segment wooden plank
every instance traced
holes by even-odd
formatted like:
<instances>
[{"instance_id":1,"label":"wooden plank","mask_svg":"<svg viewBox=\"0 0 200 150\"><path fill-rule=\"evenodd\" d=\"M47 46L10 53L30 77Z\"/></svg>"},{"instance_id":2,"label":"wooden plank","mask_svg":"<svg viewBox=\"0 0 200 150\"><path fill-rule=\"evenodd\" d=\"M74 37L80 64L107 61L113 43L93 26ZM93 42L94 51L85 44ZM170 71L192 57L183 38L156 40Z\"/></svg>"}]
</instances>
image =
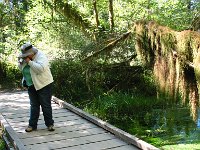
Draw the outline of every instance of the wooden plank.
<instances>
[{"instance_id":1,"label":"wooden plank","mask_svg":"<svg viewBox=\"0 0 200 150\"><path fill-rule=\"evenodd\" d=\"M10 141L6 135L6 133L3 133L2 138L4 141L6 146L6 150L14 150L14 146L13 145Z\"/></svg>"},{"instance_id":2,"label":"wooden plank","mask_svg":"<svg viewBox=\"0 0 200 150\"><path fill-rule=\"evenodd\" d=\"M111 135L109 136L105 136L105 134L99 134L95 135L87 136L82 137L74 138L71 139L66 137L66 139L58 141L53 141L45 143L42 144L42 143L31 145L24 146L28 149L40 149L44 150L55 149L62 149L71 147L79 145L83 145L91 143L103 141L113 141L108 144L113 144L116 140L112 138L116 138L115 137ZM122 145L121 141L117 140L117 143L117 144ZM124 142L123 144L125 144ZM89 148L88 150L90 150ZM92 148L91 150L93 150Z\"/></svg>"},{"instance_id":3,"label":"wooden plank","mask_svg":"<svg viewBox=\"0 0 200 150\"><path fill-rule=\"evenodd\" d=\"M13 108L9 107L11 108L4 108L0 110L0 113L10 113L8 112L13 113L18 113L19 108ZM29 108L25 109L20 109L22 110L21 113L24 113L29 112Z\"/></svg>"},{"instance_id":4,"label":"wooden plank","mask_svg":"<svg viewBox=\"0 0 200 150\"><path fill-rule=\"evenodd\" d=\"M134 150L139 150L139 148L134 147L131 145L124 145L122 146L112 147L112 150ZM111 150L110 148L103 148L105 149L101 149L104 150Z\"/></svg>"},{"instance_id":5,"label":"wooden plank","mask_svg":"<svg viewBox=\"0 0 200 150\"><path fill-rule=\"evenodd\" d=\"M76 119L78 120L68 121L56 122L55 124L55 128L61 128L66 126L70 126L71 127L75 126L79 125L77 126L82 126L87 125L88 121L83 119ZM23 133L25 132L25 128L26 128L28 124L24 122L23 124L21 123L19 123L11 124L12 128L18 133ZM44 126L44 122L43 124L39 124L38 127L39 132L41 132L41 130L45 130L45 131L47 130L45 124Z\"/></svg>"},{"instance_id":6,"label":"wooden plank","mask_svg":"<svg viewBox=\"0 0 200 150\"><path fill-rule=\"evenodd\" d=\"M25 146L24 145L18 137L16 133L8 123L2 115L0 115L1 126L2 126L4 130L7 134L13 145L17 150L26 150Z\"/></svg>"},{"instance_id":7,"label":"wooden plank","mask_svg":"<svg viewBox=\"0 0 200 150\"><path fill-rule=\"evenodd\" d=\"M89 123L84 123L86 124L78 124L70 126L66 126L58 127L54 128L57 129L53 132L50 132L45 129L40 129L35 132L27 133L28 132L18 133L19 138L22 139L30 138L34 137L38 137L42 135L42 136L55 135L53 134L65 133L75 131L80 131L90 129L97 128L97 126L93 124Z\"/></svg>"},{"instance_id":8,"label":"wooden plank","mask_svg":"<svg viewBox=\"0 0 200 150\"><path fill-rule=\"evenodd\" d=\"M65 120L67 119L63 120L58 118L57 120L54 120L54 126L60 126L60 124L71 125L79 123L83 123L81 124L85 123L89 122L89 121L82 119L84 118L79 118L72 120ZM28 121L26 122L27 121L21 122L23 121L19 122L21 121L18 122L14 122L10 121L9 123L12 127L16 128L14 127L26 127L28 125ZM39 126L44 125L44 122L43 121L39 121L38 123L38 127L41 127Z\"/></svg>"},{"instance_id":9,"label":"wooden plank","mask_svg":"<svg viewBox=\"0 0 200 150\"><path fill-rule=\"evenodd\" d=\"M67 117L63 116L57 118L53 118L53 119L55 122L64 121L75 120L80 119L84 119L82 118L81 117L76 115L77 116L73 115L75 116L65 116ZM10 123L15 123L24 122L28 122L29 118L30 117L26 117L22 118L11 119L7 118L6 120ZM40 116L39 121L38 119L38 124L44 123L44 119L43 116Z\"/></svg>"},{"instance_id":10,"label":"wooden plank","mask_svg":"<svg viewBox=\"0 0 200 150\"><path fill-rule=\"evenodd\" d=\"M56 127L58 127L64 125L69 125L71 126L77 124L81 124L88 123L88 121L87 121L82 118L79 119L72 120L68 120L66 121L60 120L55 122L54 125ZM16 122L12 123L14 122L9 122L10 124L13 128L14 129L18 132L22 132L25 128L26 126L27 128L28 122ZM46 125L45 127L44 122L38 122L38 129L42 129L46 128Z\"/></svg>"},{"instance_id":11,"label":"wooden plank","mask_svg":"<svg viewBox=\"0 0 200 150\"><path fill-rule=\"evenodd\" d=\"M3 102L5 103L0 103L0 107L15 108L23 107L24 108L29 109L30 108L30 104L25 102L19 102L21 103L17 102ZM58 105L54 104L51 104L52 108L57 109L55 108L59 109Z\"/></svg>"},{"instance_id":12,"label":"wooden plank","mask_svg":"<svg viewBox=\"0 0 200 150\"><path fill-rule=\"evenodd\" d=\"M8 116L12 117L13 116L18 117L29 116L29 111L26 111L22 113L17 112L19 113L7 112L3 112L2 114L3 116L7 116L8 118Z\"/></svg>"},{"instance_id":13,"label":"wooden plank","mask_svg":"<svg viewBox=\"0 0 200 150\"><path fill-rule=\"evenodd\" d=\"M11 118L20 117L18 118L26 116L30 114L29 110L27 111L22 111L18 112L17 110L13 111L8 110L8 111L2 113L3 115L9 117L7 118ZM55 116L55 117L59 115L60 114L61 115L65 113L70 116L71 115L76 115L74 113L68 110L64 109L59 109L61 110L53 110L53 116ZM44 112L40 111L40 115L43 115L43 113Z\"/></svg>"},{"instance_id":14,"label":"wooden plank","mask_svg":"<svg viewBox=\"0 0 200 150\"><path fill-rule=\"evenodd\" d=\"M3 113L3 116L6 116L6 118L16 120L21 120L23 118L27 119L27 117L28 119L30 115L29 114L31 113L27 113L19 114L18 113L14 114L12 112L11 116L9 113ZM69 111L67 112L66 110L65 112L61 112L53 113L53 118L64 117L70 116L74 116L77 115ZM40 113L40 117L42 118L43 117L43 113Z\"/></svg>"},{"instance_id":15,"label":"wooden plank","mask_svg":"<svg viewBox=\"0 0 200 150\"><path fill-rule=\"evenodd\" d=\"M82 145L73 146L73 147L62 148L62 150L112 150L116 148L117 146L119 149L120 150L138 150L140 149L129 145L126 144L128 143L121 143L123 142L118 140L120 139L116 139L114 140L100 141L98 142L90 143ZM131 147L128 147L128 149L124 147L129 146ZM130 148L132 149L129 149Z\"/></svg>"},{"instance_id":16,"label":"wooden plank","mask_svg":"<svg viewBox=\"0 0 200 150\"><path fill-rule=\"evenodd\" d=\"M53 101L54 101L60 105L60 106L68 109L72 111L86 119L90 121L107 130L115 135L121 139L142 149L151 150L159 150L159 149L150 144L145 142L134 136L118 128L117 128L106 122L87 113L77 108L72 105L61 100L55 97L53 97Z\"/></svg>"},{"instance_id":17,"label":"wooden plank","mask_svg":"<svg viewBox=\"0 0 200 150\"><path fill-rule=\"evenodd\" d=\"M19 113L17 110L13 112L12 113L9 109L8 111L7 108L3 108L5 109L2 109L2 113L3 116L7 116L8 117L9 116L10 117L14 116L12 117L20 117L29 116L30 113L28 109L28 111L26 110L27 111L21 110ZM55 114L63 113L74 114L72 112L66 109L59 108L51 110L53 111L53 116L55 116ZM43 115L42 111L41 110L40 115ZM3 111L3 110L7 110L7 112Z\"/></svg>"},{"instance_id":18,"label":"wooden plank","mask_svg":"<svg viewBox=\"0 0 200 150\"><path fill-rule=\"evenodd\" d=\"M62 129L61 132L56 133L56 131L54 134L44 135L39 136L35 137L21 139L25 145L26 147L26 145L30 145L31 143L31 145L35 144L46 143L56 141L66 140L66 138L68 139L72 139L77 138L84 137L88 136L87 137L94 135L99 135L104 133L104 136L108 136L106 133L105 135L106 131L100 128L91 128L93 129L82 130L66 132L65 131L64 133ZM110 135L109 136L110 138ZM114 139L114 136L113 137Z\"/></svg>"}]
</instances>

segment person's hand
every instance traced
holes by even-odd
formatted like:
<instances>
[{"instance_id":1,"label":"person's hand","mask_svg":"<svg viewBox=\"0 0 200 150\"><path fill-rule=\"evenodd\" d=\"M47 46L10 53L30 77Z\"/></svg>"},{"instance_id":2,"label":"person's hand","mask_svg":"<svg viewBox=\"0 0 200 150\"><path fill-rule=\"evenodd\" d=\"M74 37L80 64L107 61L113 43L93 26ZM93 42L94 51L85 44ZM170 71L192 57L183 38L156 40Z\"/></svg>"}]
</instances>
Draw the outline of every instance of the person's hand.
<instances>
[{"instance_id":1,"label":"person's hand","mask_svg":"<svg viewBox=\"0 0 200 150\"><path fill-rule=\"evenodd\" d=\"M18 58L18 62L21 66L23 63L24 59L20 58Z\"/></svg>"},{"instance_id":2,"label":"person's hand","mask_svg":"<svg viewBox=\"0 0 200 150\"><path fill-rule=\"evenodd\" d=\"M31 58L27 57L24 59L26 63L29 63L30 59Z\"/></svg>"}]
</instances>

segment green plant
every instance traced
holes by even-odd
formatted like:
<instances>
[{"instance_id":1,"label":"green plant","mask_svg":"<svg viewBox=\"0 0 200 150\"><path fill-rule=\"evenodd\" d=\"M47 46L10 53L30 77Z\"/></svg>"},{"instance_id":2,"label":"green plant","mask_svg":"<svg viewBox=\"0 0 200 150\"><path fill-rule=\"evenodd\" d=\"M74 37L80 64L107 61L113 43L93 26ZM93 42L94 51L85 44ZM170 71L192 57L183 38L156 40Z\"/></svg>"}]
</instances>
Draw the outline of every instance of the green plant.
<instances>
[{"instance_id":1,"label":"green plant","mask_svg":"<svg viewBox=\"0 0 200 150\"><path fill-rule=\"evenodd\" d=\"M0 124L0 150L5 150L5 143L2 138L2 128Z\"/></svg>"},{"instance_id":2,"label":"green plant","mask_svg":"<svg viewBox=\"0 0 200 150\"><path fill-rule=\"evenodd\" d=\"M0 88L5 88L14 89L20 87L21 85L22 74L21 73L17 66L8 62L6 62L0 61Z\"/></svg>"},{"instance_id":3,"label":"green plant","mask_svg":"<svg viewBox=\"0 0 200 150\"><path fill-rule=\"evenodd\" d=\"M67 99L65 100L73 102L75 101L79 101L83 99L87 99L88 97L88 91L87 87L85 83L85 79L83 71L84 71L83 66L78 62L73 62L65 60L56 60L58 61L53 61L51 64L51 69L54 79L54 94L60 98Z\"/></svg>"},{"instance_id":4,"label":"green plant","mask_svg":"<svg viewBox=\"0 0 200 150\"><path fill-rule=\"evenodd\" d=\"M1 138L0 140L0 150L4 150L5 148L5 143Z\"/></svg>"},{"instance_id":5,"label":"green plant","mask_svg":"<svg viewBox=\"0 0 200 150\"><path fill-rule=\"evenodd\" d=\"M110 94L105 94L98 97L94 99L91 103L86 106L85 110L90 112L105 120L107 120L110 122L114 123L114 124L119 122L117 121L124 118L128 118L127 119L132 116L135 116L135 114L142 113L144 112L141 110L148 110L150 111L153 107L159 103L161 102L157 101L155 97L146 97L139 94L133 93L124 93L120 92L116 93L116 92Z\"/></svg>"}]
</instances>

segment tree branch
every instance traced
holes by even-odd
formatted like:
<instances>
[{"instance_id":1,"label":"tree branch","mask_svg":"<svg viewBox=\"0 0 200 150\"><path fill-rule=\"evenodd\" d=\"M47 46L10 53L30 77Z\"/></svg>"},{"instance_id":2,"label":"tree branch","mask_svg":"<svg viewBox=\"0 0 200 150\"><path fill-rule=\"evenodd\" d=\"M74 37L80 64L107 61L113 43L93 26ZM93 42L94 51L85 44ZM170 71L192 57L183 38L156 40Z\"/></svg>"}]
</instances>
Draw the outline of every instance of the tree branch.
<instances>
[{"instance_id":1,"label":"tree branch","mask_svg":"<svg viewBox=\"0 0 200 150\"><path fill-rule=\"evenodd\" d=\"M90 36L90 35L89 31L94 28L92 24L87 20L82 17L80 12L79 12L75 9L69 4L66 2L61 1L63 0L55 0L54 3L55 4L52 4L46 0L42 0L47 4L48 4L49 7L52 8L56 7L56 9L54 9L54 10L63 15L64 18L66 18L82 31L86 36Z\"/></svg>"},{"instance_id":2,"label":"tree branch","mask_svg":"<svg viewBox=\"0 0 200 150\"><path fill-rule=\"evenodd\" d=\"M106 51L107 52L112 50L114 46L115 48L116 44L122 40L126 39L130 34L132 32L128 31L129 32L125 33L120 37L114 41L110 43L105 47L102 49L87 57L82 60L82 62L86 62L92 58L96 57L100 54Z\"/></svg>"}]
</instances>

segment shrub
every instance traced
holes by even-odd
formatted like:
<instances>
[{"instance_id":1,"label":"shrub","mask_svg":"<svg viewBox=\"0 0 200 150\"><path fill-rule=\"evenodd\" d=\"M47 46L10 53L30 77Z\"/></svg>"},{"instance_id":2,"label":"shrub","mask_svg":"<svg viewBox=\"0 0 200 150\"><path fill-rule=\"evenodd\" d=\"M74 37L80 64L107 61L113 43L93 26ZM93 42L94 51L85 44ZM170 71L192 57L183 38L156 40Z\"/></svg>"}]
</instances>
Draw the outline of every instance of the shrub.
<instances>
[{"instance_id":1,"label":"shrub","mask_svg":"<svg viewBox=\"0 0 200 150\"><path fill-rule=\"evenodd\" d=\"M5 88L8 89L13 89L17 88L21 86L22 73L21 72L16 65L12 64L8 62L4 62L0 61L0 88L5 89Z\"/></svg>"},{"instance_id":2,"label":"shrub","mask_svg":"<svg viewBox=\"0 0 200 150\"><path fill-rule=\"evenodd\" d=\"M84 72L83 66L78 62L74 62L63 60L56 60L51 63L51 69L54 79L54 95L62 99L66 99L69 101L74 102L75 100L77 101L83 99L87 99L89 94L88 91L88 89L85 82Z\"/></svg>"},{"instance_id":3,"label":"shrub","mask_svg":"<svg viewBox=\"0 0 200 150\"><path fill-rule=\"evenodd\" d=\"M155 85L154 87L153 79L151 79L151 75L150 71L144 71L143 67L135 66L123 66L119 65L119 66L114 65L102 64L84 64L80 62L76 61L66 60L56 60L51 63L51 69L54 79L54 95L62 99L66 99L69 102L76 103L80 105L84 105L82 103L86 104L90 101L102 95L111 93L115 92L132 93L138 93L142 92L143 95L156 95Z\"/></svg>"}]
</instances>

